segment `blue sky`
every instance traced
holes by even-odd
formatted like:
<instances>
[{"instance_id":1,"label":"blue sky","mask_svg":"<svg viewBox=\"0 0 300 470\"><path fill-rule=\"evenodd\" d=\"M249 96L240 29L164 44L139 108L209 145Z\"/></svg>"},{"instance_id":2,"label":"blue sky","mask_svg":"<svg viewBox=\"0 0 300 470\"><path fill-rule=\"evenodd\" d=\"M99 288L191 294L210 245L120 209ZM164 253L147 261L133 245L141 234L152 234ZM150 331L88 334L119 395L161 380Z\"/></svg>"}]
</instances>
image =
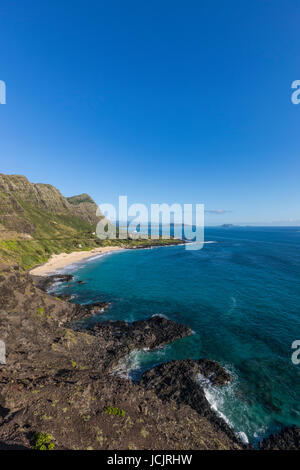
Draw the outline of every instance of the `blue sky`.
<instances>
[{"instance_id":1,"label":"blue sky","mask_svg":"<svg viewBox=\"0 0 300 470\"><path fill-rule=\"evenodd\" d=\"M7 105L0 105L0 172L24 174L33 182L47 182L56 186L67 196L83 192L91 194L98 203L107 202L116 203L118 195L128 195L129 203L204 203L207 210L206 224L300 222L299 150L300 105L291 104L291 82L300 78L299 32L300 18L300 4L298 0L227 0L169 1L165 0L146 2L126 0L82 1L2 0L0 6L0 40L1 48L0 79L7 83Z\"/></svg>"}]
</instances>

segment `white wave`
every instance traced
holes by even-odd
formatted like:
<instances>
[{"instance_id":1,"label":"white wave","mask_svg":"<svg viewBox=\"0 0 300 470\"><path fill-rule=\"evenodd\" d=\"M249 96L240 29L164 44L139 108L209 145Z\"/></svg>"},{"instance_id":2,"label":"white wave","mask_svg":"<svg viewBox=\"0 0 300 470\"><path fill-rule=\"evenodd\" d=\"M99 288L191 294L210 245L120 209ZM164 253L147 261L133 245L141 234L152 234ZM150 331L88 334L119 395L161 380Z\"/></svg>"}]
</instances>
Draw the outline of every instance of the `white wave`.
<instances>
[{"instance_id":1,"label":"white wave","mask_svg":"<svg viewBox=\"0 0 300 470\"><path fill-rule=\"evenodd\" d=\"M189 241L191 242L187 241L187 242L183 244L186 245L197 245L214 244L219 242L215 241L212 241L214 240L209 241L210 240L206 241Z\"/></svg>"},{"instance_id":2,"label":"white wave","mask_svg":"<svg viewBox=\"0 0 300 470\"><path fill-rule=\"evenodd\" d=\"M157 314L153 314L152 317L152 318L155 317L160 317L165 319L169 319L165 314L159 313L155 313Z\"/></svg>"},{"instance_id":3,"label":"white wave","mask_svg":"<svg viewBox=\"0 0 300 470\"><path fill-rule=\"evenodd\" d=\"M240 431L242 432L236 432L236 433L238 436L242 441L243 442L246 444L250 443L249 442L249 440L246 434L247 433Z\"/></svg>"},{"instance_id":4,"label":"white wave","mask_svg":"<svg viewBox=\"0 0 300 470\"><path fill-rule=\"evenodd\" d=\"M110 253L101 253L103 254L96 255L86 259L86 260L83 261L86 263L88 263L94 261L103 257L109 254Z\"/></svg>"},{"instance_id":5,"label":"white wave","mask_svg":"<svg viewBox=\"0 0 300 470\"><path fill-rule=\"evenodd\" d=\"M233 410L235 399L235 386L234 381L226 385L221 387L213 386L212 382L201 374L197 374L196 378L196 382L201 386L204 392L206 398L211 407L216 413L220 417L226 422L228 426L234 430L236 434L244 443L248 444L249 440L247 435L244 431L236 429L231 416L233 414ZM232 404L231 410L228 409L228 405Z\"/></svg>"},{"instance_id":6,"label":"white wave","mask_svg":"<svg viewBox=\"0 0 300 470\"><path fill-rule=\"evenodd\" d=\"M117 367L115 368L114 369L112 373L119 376L123 378L130 379L130 376L133 371L136 371L140 369L141 363L141 356L144 350L148 352L149 348L145 348L142 350L134 350L131 352L125 357L121 359Z\"/></svg>"},{"instance_id":7,"label":"white wave","mask_svg":"<svg viewBox=\"0 0 300 470\"><path fill-rule=\"evenodd\" d=\"M121 249L119 250L105 251L107 252L97 254L87 258L81 261L80 263L84 264L87 263L97 260L101 258L110 256L111 255L126 251L129 251L125 249Z\"/></svg>"},{"instance_id":8,"label":"white wave","mask_svg":"<svg viewBox=\"0 0 300 470\"><path fill-rule=\"evenodd\" d=\"M254 438L257 440L261 440L266 435L267 431L267 427L262 426L262 427L257 430L254 434Z\"/></svg>"},{"instance_id":9,"label":"white wave","mask_svg":"<svg viewBox=\"0 0 300 470\"><path fill-rule=\"evenodd\" d=\"M55 271L58 274L68 274L79 271L79 270L83 268L84 266L83 262L77 262L79 263L74 262L74 263L59 269Z\"/></svg>"},{"instance_id":10,"label":"white wave","mask_svg":"<svg viewBox=\"0 0 300 470\"><path fill-rule=\"evenodd\" d=\"M62 283L62 281L57 281L53 283L49 289L47 289L47 293L52 293L58 290L58 288Z\"/></svg>"},{"instance_id":11,"label":"white wave","mask_svg":"<svg viewBox=\"0 0 300 470\"><path fill-rule=\"evenodd\" d=\"M235 297L233 296L232 295L230 299L231 301L231 306L230 306L228 311L227 314L229 315L233 313L236 308L237 304L237 301Z\"/></svg>"},{"instance_id":12,"label":"white wave","mask_svg":"<svg viewBox=\"0 0 300 470\"><path fill-rule=\"evenodd\" d=\"M120 360L118 365L114 369L112 373L120 377L128 379L132 379L139 374L145 365L152 367L159 363L164 362L164 361L169 345L164 346L158 346L155 350L151 350L148 348L139 349L134 350ZM150 359L150 362L147 361Z\"/></svg>"}]
</instances>

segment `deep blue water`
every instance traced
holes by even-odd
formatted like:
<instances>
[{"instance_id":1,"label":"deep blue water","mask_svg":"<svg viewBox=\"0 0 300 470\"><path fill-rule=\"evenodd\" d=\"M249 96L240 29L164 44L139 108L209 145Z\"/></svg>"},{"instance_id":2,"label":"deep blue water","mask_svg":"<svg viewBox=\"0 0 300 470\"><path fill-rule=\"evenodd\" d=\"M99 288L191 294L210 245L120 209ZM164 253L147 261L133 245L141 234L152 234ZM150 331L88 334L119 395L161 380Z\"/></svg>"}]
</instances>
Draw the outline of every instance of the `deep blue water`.
<instances>
[{"instance_id":1,"label":"deep blue water","mask_svg":"<svg viewBox=\"0 0 300 470\"><path fill-rule=\"evenodd\" d=\"M66 271L75 273L75 280L84 280L87 284L58 287L59 291L72 292L76 302L85 303L106 299L112 302L111 309L92 321L121 319L129 321L146 318L155 314L163 314L169 318L189 325L194 330L194 335L152 352L144 351L132 354L126 364L134 378L142 371L156 364L173 359L196 358L206 357L218 361L233 374L233 384L215 390L206 384L206 394L210 402L230 423L237 432L244 433L252 443L284 425L300 424L300 365L294 365L291 360L293 340L300 339L300 228L235 228L206 228L205 239L216 243L206 244L202 250L186 250L184 246L155 248L146 250L130 250L107 255L70 267Z\"/></svg>"}]
</instances>

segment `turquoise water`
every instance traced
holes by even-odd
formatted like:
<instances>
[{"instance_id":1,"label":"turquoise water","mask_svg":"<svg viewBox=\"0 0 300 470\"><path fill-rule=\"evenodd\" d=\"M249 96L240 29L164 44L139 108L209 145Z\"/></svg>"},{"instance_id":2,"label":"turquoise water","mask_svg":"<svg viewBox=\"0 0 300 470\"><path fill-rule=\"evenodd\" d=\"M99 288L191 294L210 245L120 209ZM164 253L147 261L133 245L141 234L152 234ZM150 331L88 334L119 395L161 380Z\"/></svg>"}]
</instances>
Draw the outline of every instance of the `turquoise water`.
<instances>
[{"instance_id":1,"label":"turquoise water","mask_svg":"<svg viewBox=\"0 0 300 470\"><path fill-rule=\"evenodd\" d=\"M146 318L155 314L162 314L173 320L188 324L195 334L153 352L144 351L131 354L126 365L134 379L143 371L156 364L173 359L208 357L219 362L233 374L233 383L220 389L213 389L206 383L206 394L212 406L245 438L253 442L285 425L300 424L300 367L293 364L291 360L293 340L300 339L300 228L207 228L204 239L216 242L206 244L202 250L186 250L184 246L155 248L146 250L125 251L103 256L68 268L66 272L73 272L76 280L84 280L87 284L58 287L59 291L70 292L75 296L74 301L84 303L106 299L112 303L108 311L92 321L121 319L128 321Z\"/></svg>"}]
</instances>

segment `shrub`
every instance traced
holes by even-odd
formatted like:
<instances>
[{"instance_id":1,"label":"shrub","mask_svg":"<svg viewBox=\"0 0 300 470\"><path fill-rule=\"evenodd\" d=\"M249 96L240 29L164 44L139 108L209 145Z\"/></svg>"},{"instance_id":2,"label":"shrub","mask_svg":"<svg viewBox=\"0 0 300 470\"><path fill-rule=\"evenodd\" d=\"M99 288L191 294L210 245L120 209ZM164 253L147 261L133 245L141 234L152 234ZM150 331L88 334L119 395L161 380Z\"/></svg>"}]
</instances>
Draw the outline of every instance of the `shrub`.
<instances>
[{"instance_id":1,"label":"shrub","mask_svg":"<svg viewBox=\"0 0 300 470\"><path fill-rule=\"evenodd\" d=\"M54 450L55 446L53 442L53 438L54 439L52 435L47 433L35 433L33 436L33 444L32 448L35 450Z\"/></svg>"},{"instance_id":2,"label":"shrub","mask_svg":"<svg viewBox=\"0 0 300 470\"><path fill-rule=\"evenodd\" d=\"M111 406L109 407L105 407L104 410L106 413L116 415L124 417L125 415L125 411L121 409L115 407L111 407Z\"/></svg>"}]
</instances>

